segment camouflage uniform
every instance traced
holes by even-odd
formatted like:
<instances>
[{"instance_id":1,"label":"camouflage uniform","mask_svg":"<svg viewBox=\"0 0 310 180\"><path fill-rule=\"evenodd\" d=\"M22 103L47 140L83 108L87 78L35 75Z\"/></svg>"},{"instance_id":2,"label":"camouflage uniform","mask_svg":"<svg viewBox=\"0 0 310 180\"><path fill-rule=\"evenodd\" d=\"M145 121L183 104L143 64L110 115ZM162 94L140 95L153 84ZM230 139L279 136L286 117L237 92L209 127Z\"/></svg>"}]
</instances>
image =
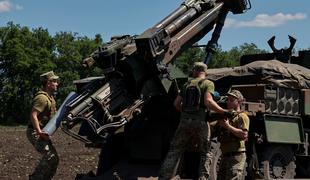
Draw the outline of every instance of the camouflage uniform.
<instances>
[{"instance_id":1,"label":"camouflage uniform","mask_svg":"<svg viewBox=\"0 0 310 180\"><path fill-rule=\"evenodd\" d=\"M236 137L232 134L226 131L224 131L222 135L219 137L219 141L221 145L222 156L220 164L218 176L217 180L232 180L230 179L238 180L242 179L246 161L246 156L245 152L246 150L245 145L245 141L240 139ZM235 127L240 129L249 130L249 120L248 116L244 113L240 113L230 121L230 124Z\"/></svg>"},{"instance_id":2,"label":"camouflage uniform","mask_svg":"<svg viewBox=\"0 0 310 180\"><path fill-rule=\"evenodd\" d=\"M209 175L209 163L207 163L208 157L207 159L208 150L210 146L210 130L209 123L205 121L204 93L207 91L213 94L214 90L214 83L208 80L204 80L199 87L200 87L202 93L201 102L201 107L199 111L194 113L181 112L180 122L170 146L170 148L165 160L163 163L159 172L159 180L164 180L171 179L175 172L180 158L190 143L199 146L200 154L199 174L200 180L207 179ZM195 78L189 82L197 82L203 80L200 78Z\"/></svg>"},{"instance_id":3,"label":"camouflage uniform","mask_svg":"<svg viewBox=\"0 0 310 180\"><path fill-rule=\"evenodd\" d=\"M56 172L59 161L59 158L56 150L53 145L51 140L44 140L39 137L30 120L26 133L29 141L42 156L42 158L36 168L32 175L29 176L29 179L41 180L45 180L52 179ZM40 112L38 117L40 128L43 128L48 122L51 117L55 115L56 111L56 103L53 97L49 96L46 91L39 91L35 96L33 100L33 108Z\"/></svg>"}]
</instances>

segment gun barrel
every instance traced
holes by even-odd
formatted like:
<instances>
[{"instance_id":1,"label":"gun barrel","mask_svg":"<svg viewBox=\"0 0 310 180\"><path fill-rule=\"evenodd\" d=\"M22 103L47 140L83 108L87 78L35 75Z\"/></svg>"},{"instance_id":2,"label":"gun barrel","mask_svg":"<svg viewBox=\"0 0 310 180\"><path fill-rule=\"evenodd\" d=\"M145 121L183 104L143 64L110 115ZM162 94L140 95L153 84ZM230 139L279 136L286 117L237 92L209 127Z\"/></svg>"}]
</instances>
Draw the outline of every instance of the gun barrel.
<instances>
[{"instance_id":1,"label":"gun barrel","mask_svg":"<svg viewBox=\"0 0 310 180\"><path fill-rule=\"evenodd\" d=\"M160 29L164 28L177 18L186 12L189 8L191 6L197 1L195 0L189 0L181 4L179 8L178 8L157 24L154 26L159 29Z\"/></svg>"},{"instance_id":2,"label":"gun barrel","mask_svg":"<svg viewBox=\"0 0 310 180\"><path fill-rule=\"evenodd\" d=\"M167 33L170 35L177 31L180 28L190 21L198 12L197 9L193 8L191 8L187 11L181 16L179 17L171 23L165 28Z\"/></svg>"}]
</instances>

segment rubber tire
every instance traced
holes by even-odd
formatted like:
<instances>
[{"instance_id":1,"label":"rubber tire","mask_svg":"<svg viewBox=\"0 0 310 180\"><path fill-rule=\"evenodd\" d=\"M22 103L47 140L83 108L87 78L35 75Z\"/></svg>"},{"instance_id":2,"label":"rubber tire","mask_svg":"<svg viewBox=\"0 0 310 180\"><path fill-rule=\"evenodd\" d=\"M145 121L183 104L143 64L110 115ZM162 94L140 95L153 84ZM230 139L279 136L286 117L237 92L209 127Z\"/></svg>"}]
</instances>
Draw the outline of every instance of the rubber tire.
<instances>
[{"instance_id":1,"label":"rubber tire","mask_svg":"<svg viewBox=\"0 0 310 180\"><path fill-rule=\"evenodd\" d=\"M264 179L294 179L296 166L295 162L295 158L292 150L289 146L279 145L271 145L273 146L266 147L263 152L262 157L261 168L262 174ZM282 163L280 168L274 169L279 166L274 167L274 163ZM278 170L277 169L282 172L274 172L274 170Z\"/></svg>"}]
</instances>

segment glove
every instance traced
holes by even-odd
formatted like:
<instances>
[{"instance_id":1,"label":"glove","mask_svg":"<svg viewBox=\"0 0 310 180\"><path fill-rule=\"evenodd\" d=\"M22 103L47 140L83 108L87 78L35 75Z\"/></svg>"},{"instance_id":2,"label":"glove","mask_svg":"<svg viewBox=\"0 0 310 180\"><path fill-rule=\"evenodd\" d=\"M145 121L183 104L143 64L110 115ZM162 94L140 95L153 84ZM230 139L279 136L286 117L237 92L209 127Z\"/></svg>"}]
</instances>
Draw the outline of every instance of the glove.
<instances>
[{"instance_id":1,"label":"glove","mask_svg":"<svg viewBox=\"0 0 310 180\"><path fill-rule=\"evenodd\" d=\"M224 110L224 116L226 116L226 117L231 119L232 118L233 118L238 115L238 112L234 110Z\"/></svg>"}]
</instances>

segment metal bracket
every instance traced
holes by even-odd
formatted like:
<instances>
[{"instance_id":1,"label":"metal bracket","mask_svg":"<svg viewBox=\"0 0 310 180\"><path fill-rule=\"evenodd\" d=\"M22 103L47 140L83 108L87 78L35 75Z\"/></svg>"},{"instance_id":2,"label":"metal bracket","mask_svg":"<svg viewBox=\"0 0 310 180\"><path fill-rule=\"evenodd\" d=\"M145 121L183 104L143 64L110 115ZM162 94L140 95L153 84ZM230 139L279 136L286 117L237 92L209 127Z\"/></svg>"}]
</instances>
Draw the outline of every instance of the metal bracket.
<instances>
[{"instance_id":1,"label":"metal bracket","mask_svg":"<svg viewBox=\"0 0 310 180\"><path fill-rule=\"evenodd\" d=\"M278 60L282 60L288 62L289 64L293 48L297 40L293 37L289 35L288 34L290 44L289 48L283 49L285 48L278 49L276 48L274 44L275 44L275 36L272 36L268 41L267 40L268 44L272 50L275 55L275 56Z\"/></svg>"}]
</instances>

